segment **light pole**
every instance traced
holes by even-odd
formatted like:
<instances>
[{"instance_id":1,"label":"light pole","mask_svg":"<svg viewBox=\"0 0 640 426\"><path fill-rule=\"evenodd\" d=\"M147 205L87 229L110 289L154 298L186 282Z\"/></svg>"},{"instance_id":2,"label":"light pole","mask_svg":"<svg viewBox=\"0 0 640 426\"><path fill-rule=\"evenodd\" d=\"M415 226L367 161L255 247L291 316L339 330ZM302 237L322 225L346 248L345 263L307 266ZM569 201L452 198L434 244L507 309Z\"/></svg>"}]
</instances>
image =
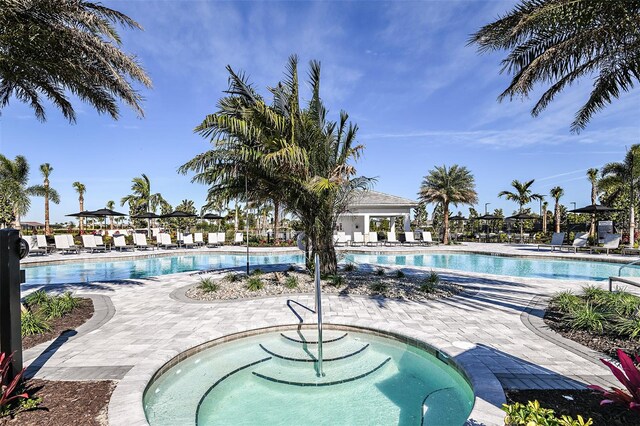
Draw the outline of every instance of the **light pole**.
<instances>
[{"instance_id":1,"label":"light pole","mask_svg":"<svg viewBox=\"0 0 640 426\"><path fill-rule=\"evenodd\" d=\"M487 206L491 204L492 203L485 203L485 215L489 214L488 213L488 211Z\"/></svg>"},{"instance_id":2,"label":"light pole","mask_svg":"<svg viewBox=\"0 0 640 426\"><path fill-rule=\"evenodd\" d=\"M249 271L250 266L249 259L249 216L248 212L249 208L248 193L248 180L245 172L245 189L246 209L245 218L246 216L245 223L246 245L246 273L248 277Z\"/></svg>"},{"instance_id":3,"label":"light pole","mask_svg":"<svg viewBox=\"0 0 640 426\"><path fill-rule=\"evenodd\" d=\"M570 219L569 212L567 212L567 224L568 222L567 229L567 235L569 238L570 231L571 233L570 226ZM573 205L573 210L577 209L576 208L576 202L571 202L569 203Z\"/></svg>"}]
</instances>

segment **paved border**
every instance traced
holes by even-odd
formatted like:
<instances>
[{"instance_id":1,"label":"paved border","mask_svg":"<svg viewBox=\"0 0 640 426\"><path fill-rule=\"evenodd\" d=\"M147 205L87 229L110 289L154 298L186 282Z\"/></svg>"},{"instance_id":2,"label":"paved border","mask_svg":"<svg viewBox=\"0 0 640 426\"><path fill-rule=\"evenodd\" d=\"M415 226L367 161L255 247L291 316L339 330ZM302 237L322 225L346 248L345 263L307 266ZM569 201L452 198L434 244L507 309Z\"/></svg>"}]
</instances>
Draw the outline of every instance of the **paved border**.
<instances>
[{"instance_id":1,"label":"paved border","mask_svg":"<svg viewBox=\"0 0 640 426\"><path fill-rule=\"evenodd\" d=\"M502 386L491 370L487 367L470 352L462 351L457 354L450 353L420 339L418 330L408 330L409 334L399 334L390 324L383 329L359 324L356 320L353 324L333 323L324 323L326 329L350 330L378 335L396 340L419 347L431 353L463 375L471 385L475 396L474 406L466 424L470 426L494 425L503 423L504 413L500 408L506 400ZM285 324L276 326L256 329L249 329L220 337L186 349L169 348L163 353L148 359L146 365L138 365L129 371L113 392L108 408L109 425L114 426L148 426L143 404L144 394L149 385L163 373L174 365L190 356L214 346L245 337L275 331L298 329L301 324ZM313 328L315 324L303 324L302 328Z\"/></svg>"}]
</instances>

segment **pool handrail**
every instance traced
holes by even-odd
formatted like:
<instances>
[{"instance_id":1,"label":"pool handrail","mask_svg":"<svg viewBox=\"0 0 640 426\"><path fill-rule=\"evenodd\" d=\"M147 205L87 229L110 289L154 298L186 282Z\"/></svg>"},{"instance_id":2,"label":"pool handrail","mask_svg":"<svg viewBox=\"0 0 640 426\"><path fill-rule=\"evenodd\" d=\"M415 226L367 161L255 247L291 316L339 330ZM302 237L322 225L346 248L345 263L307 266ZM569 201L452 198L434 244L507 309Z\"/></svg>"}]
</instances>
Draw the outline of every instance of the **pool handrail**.
<instances>
[{"instance_id":1,"label":"pool handrail","mask_svg":"<svg viewBox=\"0 0 640 426\"><path fill-rule=\"evenodd\" d=\"M627 267L640 263L640 258L625 264L620 267L618 271L618 277L622 276L621 275L622 270Z\"/></svg>"},{"instance_id":2,"label":"pool handrail","mask_svg":"<svg viewBox=\"0 0 640 426\"><path fill-rule=\"evenodd\" d=\"M319 256L316 252L315 257L315 305L317 316L318 340L318 377L324 377L323 366L323 343L322 320L322 311L321 288L320 265Z\"/></svg>"}]
</instances>

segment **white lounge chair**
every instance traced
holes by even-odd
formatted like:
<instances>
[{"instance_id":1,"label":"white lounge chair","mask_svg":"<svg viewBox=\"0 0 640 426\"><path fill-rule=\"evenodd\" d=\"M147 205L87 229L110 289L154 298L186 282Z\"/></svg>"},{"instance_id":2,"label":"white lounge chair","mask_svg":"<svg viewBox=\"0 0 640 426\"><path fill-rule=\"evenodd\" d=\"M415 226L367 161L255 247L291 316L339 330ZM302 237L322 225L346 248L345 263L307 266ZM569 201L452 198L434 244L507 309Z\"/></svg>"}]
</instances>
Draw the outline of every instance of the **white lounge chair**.
<instances>
[{"instance_id":1,"label":"white lounge chair","mask_svg":"<svg viewBox=\"0 0 640 426\"><path fill-rule=\"evenodd\" d=\"M378 240L378 236L377 232L371 231L373 232L369 232L369 236L367 244L367 246L377 246L381 243Z\"/></svg>"},{"instance_id":2,"label":"white lounge chair","mask_svg":"<svg viewBox=\"0 0 640 426\"><path fill-rule=\"evenodd\" d=\"M364 237L362 233L363 232L354 232L353 237L352 245L355 246L362 246L364 243Z\"/></svg>"},{"instance_id":3,"label":"white lounge chair","mask_svg":"<svg viewBox=\"0 0 640 426\"><path fill-rule=\"evenodd\" d=\"M387 234L387 239L385 243L385 245L396 245L400 244L400 241L397 240L395 232L388 231Z\"/></svg>"},{"instance_id":4,"label":"white lounge chair","mask_svg":"<svg viewBox=\"0 0 640 426\"><path fill-rule=\"evenodd\" d=\"M141 249L146 250L150 249L152 250L155 248L147 243L146 235L141 233L134 233L133 235L134 247L137 249Z\"/></svg>"},{"instance_id":5,"label":"white lounge chair","mask_svg":"<svg viewBox=\"0 0 640 426\"><path fill-rule=\"evenodd\" d=\"M195 247L195 244L193 240L193 234L183 235L182 246L186 248L191 248Z\"/></svg>"},{"instance_id":6,"label":"white lounge chair","mask_svg":"<svg viewBox=\"0 0 640 426\"><path fill-rule=\"evenodd\" d=\"M68 236L71 236L66 234L56 235L55 234L54 238L56 250L60 251L62 253L68 253L72 252L79 253L79 249L74 245L73 247L69 245L69 241Z\"/></svg>"},{"instance_id":7,"label":"white lounge chair","mask_svg":"<svg viewBox=\"0 0 640 426\"><path fill-rule=\"evenodd\" d=\"M347 244L347 237L345 232L340 231L336 233L333 237L335 247L336 246L346 246Z\"/></svg>"},{"instance_id":8,"label":"white lounge chair","mask_svg":"<svg viewBox=\"0 0 640 426\"><path fill-rule=\"evenodd\" d=\"M195 245L200 247L205 245L203 238L203 233L194 233L193 236Z\"/></svg>"},{"instance_id":9,"label":"white lounge chair","mask_svg":"<svg viewBox=\"0 0 640 426\"><path fill-rule=\"evenodd\" d=\"M422 233L422 243L425 245L431 246L432 245L439 245L439 242L432 239L432 235L430 231L427 231Z\"/></svg>"},{"instance_id":10,"label":"white lounge chair","mask_svg":"<svg viewBox=\"0 0 640 426\"><path fill-rule=\"evenodd\" d=\"M226 241L226 233L224 232L219 232L217 233L218 237L218 244L221 246L225 245Z\"/></svg>"},{"instance_id":11,"label":"white lounge chair","mask_svg":"<svg viewBox=\"0 0 640 426\"><path fill-rule=\"evenodd\" d=\"M127 250L135 250L134 246L126 244L125 236L121 234L117 235L113 235L113 239L115 249L120 251Z\"/></svg>"},{"instance_id":12,"label":"white lounge chair","mask_svg":"<svg viewBox=\"0 0 640 426\"><path fill-rule=\"evenodd\" d=\"M41 234L35 236L37 241L37 247L40 249L44 249L46 253L50 252L52 248L55 248L55 246L50 246L47 242L46 236Z\"/></svg>"},{"instance_id":13,"label":"white lounge chair","mask_svg":"<svg viewBox=\"0 0 640 426\"><path fill-rule=\"evenodd\" d=\"M94 235L94 239L97 247L104 247L106 250L110 250L111 248L111 244L107 245L104 243L102 235Z\"/></svg>"},{"instance_id":14,"label":"white lounge chair","mask_svg":"<svg viewBox=\"0 0 640 426\"><path fill-rule=\"evenodd\" d=\"M405 233L405 240L403 244L409 245L413 245L418 244L418 241L415 240L414 232L412 231L408 231L406 232Z\"/></svg>"},{"instance_id":15,"label":"white lounge chair","mask_svg":"<svg viewBox=\"0 0 640 426\"><path fill-rule=\"evenodd\" d=\"M551 248L551 251L553 251L557 248L560 249L563 244L565 236L565 232L564 232L553 233L552 238L550 244L540 244L537 246L537 250L539 251L541 247L547 248Z\"/></svg>"},{"instance_id":16,"label":"white lounge chair","mask_svg":"<svg viewBox=\"0 0 640 426\"><path fill-rule=\"evenodd\" d=\"M173 243L169 234L165 233L161 233L158 235L159 241L159 246L166 249L173 248L178 248L177 244Z\"/></svg>"},{"instance_id":17,"label":"white lounge chair","mask_svg":"<svg viewBox=\"0 0 640 426\"><path fill-rule=\"evenodd\" d=\"M216 233L208 233L208 238L207 247L216 247L219 245L218 240L218 234Z\"/></svg>"},{"instance_id":18,"label":"white lounge chair","mask_svg":"<svg viewBox=\"0 0 640 426\"><path fill-rule=\"evenodd\" d=\"M39 248L38 246L38 242L36 236L30 236L29 238L25 237L29 244L29 256L34 255L44 255L47 253L46 249Z\"/></svg>"},{"instance_id":19,"label":"white lounge chair","mask_svg":"<svg viewBox=\"0 0 640 426\"><path fill-rule=\"evenodd\" d=\"M621 238L621 234L607 234L604 239L603 246L595 246L589 247L590 254L596 251L606 251L607 256L610 250L614 250L619 248Z\"/></svg>"},{"instance_id":20,"label":"white lounge chair","mask_svg":"<svg viewBox=\"0 0 640 426\"><path fill-rule=\"evenodd\" d=\"M70 234L65 234L68 242L68 246L71 248L74 248L79 251L80 247L75 244L75 242L74 237Z\"/></svg>"},{"instance_id":21,"label":"white lounge chair","mask_svg":"<svg viewBox=\"0 0 640 426\"><path fill-rule=\"evenodd\" d=\"M572 251L576 254L579 249L587 247L588 239L588 233L577 233L573 242L571 245L563 245L559 247L559 250L567 249L567 251Z\"/></svg>"},{"instance_id":22,"label":"white lounge chair","mask_svg":"<svg viewBox=\"0 0 640 426\"><path fill-rule=\"evenodd\" d=\"M239 245L243 244L243 233L239 232L237 232L235 233L234 244Z\"/></svg>"},{"instance_id":23,"label":"white lounge chair","mask_svg":"<svg viewBox=\"0 0 640 426\"><path fill-rule=\"evenodd\" d=\"M92 253L93 253L97 251L106 252L106 247L102 246L101 247L97 246L95 236L93 235L82 235L83 248L88 251Z\"/></svg>"}]
</instances>

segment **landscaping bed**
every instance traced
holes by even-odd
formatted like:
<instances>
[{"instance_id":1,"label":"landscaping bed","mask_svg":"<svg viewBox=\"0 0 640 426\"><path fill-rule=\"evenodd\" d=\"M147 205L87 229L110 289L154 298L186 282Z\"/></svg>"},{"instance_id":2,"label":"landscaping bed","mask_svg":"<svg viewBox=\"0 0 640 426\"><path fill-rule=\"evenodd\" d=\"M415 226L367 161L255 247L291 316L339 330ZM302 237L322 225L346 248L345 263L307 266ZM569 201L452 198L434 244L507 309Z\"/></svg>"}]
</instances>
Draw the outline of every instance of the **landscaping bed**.
<instances>
[{"instance_id":1,"label":"landscaping bed","mask_svg":"<svg viewBox=\"0 0 640 426\"><path fill-rule=\"evenodd\" d=\"M74 330L92 317L94 312L94 307L91 299L82 298L78 298L78 305L70 312L59 318L52 318L49 322L50 330L41 333L23 336L23 349L28 349L42 343L56 338L63 332L69 330Z\"/></svg>"},{"instance_id":2,"label":"landscaping bed","mask_svg":"<svg viewBox=\"0 0 640 426\"><path fill-rule=\"evenodd\" d=\"M116 381L52 381L33 379L26 382L26 390L30 397L42 399L36 409L18 412L14 417L0 417L0 425L38 426L73 426L77 425L90 426L102 426L108 424L107 415L108 402L115 387Z\"/></svg>"},{"instance_id":3,"label":"landscaping bed","mask_svg":"<svg viewBox=\"0 0 640 426\"><path fill-rule=\"evenodd\" d=\"M575 294L568 292L559 293L553 297L546 311L544 319L545 323L553 330L567 338L616 359L616 350L621 349L628 354L640 354L640 297L621 291L612 293L595 287L585 287L581 293Z\"/></svg>"},{"instance_id":4,"label":"landscaping bed","mask_svg":"<svg viewBox=\"0 0 640 426\"><path fill-rule=\"evenodd\" d=\"M525 404L529 401L537 400L541 407L553 409L558 417L565 415L572 416L575 420L579 414L586 420L592 417L594 426L640 426L640 415L632 412L620 406L609 405L600 407L600 402L603 398L601 394L590 390L506 390L507 403L519 402Z\"/></svg>"},{"instance_id":5,"label":"landscaping bed","mask_svg":"<svg viewBox=\"0 0 640 426\"><path fill-rule=\"evenodd\" d=\"M405 275L402 271L379 268L373 271L359 270L354 266L346 266L338 275L324 278L322 282L322 291L326 294L358 295L417 301L423 301L452 296L463 290L461 286L440 280L439 275L433 272ZM214 279L203 276L199 284L189 289L186 296L198 300L228 300L257 297L272 296L295 293L311 293L315 291L314 278L308 272L293 268L288 271L263 273L254 271L248 278L245 274L231 273L221 279Z\"/></svg>"}]
</instances>

